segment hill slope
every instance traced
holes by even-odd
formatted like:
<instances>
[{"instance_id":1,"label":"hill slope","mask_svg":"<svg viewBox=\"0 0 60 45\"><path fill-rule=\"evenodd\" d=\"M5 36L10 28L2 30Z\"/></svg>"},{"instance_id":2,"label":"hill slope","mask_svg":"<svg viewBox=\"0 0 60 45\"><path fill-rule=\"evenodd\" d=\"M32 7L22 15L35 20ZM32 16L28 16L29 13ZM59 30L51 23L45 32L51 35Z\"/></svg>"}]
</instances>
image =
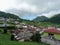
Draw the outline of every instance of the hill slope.
<instances>
[{"instance_id":1,"label":"hill slope","mask_svg":"<svg viewBox=\"0 0 60 45\"><path fill-rule=\"evenodd\" d=\"M19 19L20 19L18 16L13 14L7 13L0 11L0 17L8 18Z\"/></svg>"},{"instance_id":2,"label":"hill slope","mask_svg":"<svg viewBox=\"0 0 60 45\"><path fill-rule=\"evenodd\" d=\"M32 21L36 21L41 22L39 21L43 22L48 20L48 18L44 16L40 16L36 18Z\"/></svg>"},{"instance_id":3,"label":"hill slope","mask_svg":"<svg viewBox=\"0 0 60 45\"><path fill-rule=\"evenodd\" d=\"M54 15L54 16L50 18L50 21L54 23L60 23L60 14L58 14Z\"/></svg>"}]
</instances>

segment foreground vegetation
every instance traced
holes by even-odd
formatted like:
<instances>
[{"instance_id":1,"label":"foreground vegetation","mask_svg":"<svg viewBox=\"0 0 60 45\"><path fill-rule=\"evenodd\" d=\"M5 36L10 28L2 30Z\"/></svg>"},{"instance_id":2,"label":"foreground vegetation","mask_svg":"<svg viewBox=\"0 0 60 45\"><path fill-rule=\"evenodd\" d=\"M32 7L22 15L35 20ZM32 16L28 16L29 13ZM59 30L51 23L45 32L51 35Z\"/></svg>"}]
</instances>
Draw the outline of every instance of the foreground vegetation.
<instances>
[{"instance_id":1,"label":"foreground vegetation","mask_svg":"<svg viewBox=\"0 0 60 45\"><path fill-rule=\"evenodd\" d=\"M0 32L0 45L49 45L44 43L30 42L24 42L12 41L10 39L10 35L8 34L1 34Z\"/></svg>"}]
</instances>

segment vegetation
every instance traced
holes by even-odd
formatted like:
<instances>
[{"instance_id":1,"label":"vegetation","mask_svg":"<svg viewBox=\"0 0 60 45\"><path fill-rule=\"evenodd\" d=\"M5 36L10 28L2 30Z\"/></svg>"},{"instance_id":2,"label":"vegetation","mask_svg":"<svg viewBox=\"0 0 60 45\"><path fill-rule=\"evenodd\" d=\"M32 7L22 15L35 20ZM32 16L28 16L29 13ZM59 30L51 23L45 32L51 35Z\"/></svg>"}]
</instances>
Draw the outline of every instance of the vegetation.
<instances>
[{"instance_id":1,"label":"vegetation","mask_svg":"<svg viewBox=\"0 0 60 45\"><path fill-rule=\"evenodd\" d=\"M8 34L1 34L0 32L0 45L48 45L50 44L46 44L41 42L42 43L32 42L24 42L12 41L10 39L10 35Z\"/></svg>"},{"instance_id":2,"label":"vegetation","mask_svg":"<svg viewBox=\"0 0 60 45\"><path fill-rule=\"evenodd\" d=\"M56 14L50 18L48 18L45 16L40 16L34 19L33 21L38 22L49 22L57 24L59 24L60 23L59 19L60 21L60 14Z\"/></svg>"},{"instance_id":3,"label":"vegetation","mask_svg":"<svg viewBox=\"0 0 60 45\"><path fill-rule=\"evenodd\" d=\"M60 14L57 14L55 15L50 18L50 22L56 23L60 23L59 19L60 21Z\"/></svg>"},{"instance_id":4,"label":"vegetation","mask_svg":"<svg viewBox=\"0 0 60 45\"><path fill-rule=\"evenodd\" d=\"M20 18L18 16L13 14L7 13L0 11L0 17L8 18L12 18L15 19Z\"/></svg>"},{"instance_id":5,"label":"vegetation","mask_svg":"<svg viewBox=\"0 0 60 45\"><path fill-rule=\"evenodd\" d=\"M31 37L32 41L41 42L41 33L40 35L38 31Z\"/></svg>"},{"instance_id":6,"label":"vegetation","mask_svg":"<svg viewBox=\"0 0 60 45\"><path fill-rule=\"evenodd\" d=\"M60 34L56 34L54 35L56 39L60 40Z\"/></svg>"},{"instance_id":7,"label":"vegetation","mask_svg":"<svg viewBox=\"0 0 60 45\"><path fill-rule=\"evenodd\" d=\"M40 22L45 22L49 20L49 18L45 16L38 16L38 17L33 20L33 21Z\"/></svg>"},{"instance_id":8,"label":"vegetation","mask_svg":"<svg viewBox=\"0 0 60 45\"><path fill-rule=\"evenodd\" d=\"M57 14L55 15L50 18L48 18L44 16L40 16L34 19L32 24L36 26L41 26L45 27L52 26L52 25L60 28L60 20L59 22L60 18L60 14Z\"/></svg>"}]
</instances>

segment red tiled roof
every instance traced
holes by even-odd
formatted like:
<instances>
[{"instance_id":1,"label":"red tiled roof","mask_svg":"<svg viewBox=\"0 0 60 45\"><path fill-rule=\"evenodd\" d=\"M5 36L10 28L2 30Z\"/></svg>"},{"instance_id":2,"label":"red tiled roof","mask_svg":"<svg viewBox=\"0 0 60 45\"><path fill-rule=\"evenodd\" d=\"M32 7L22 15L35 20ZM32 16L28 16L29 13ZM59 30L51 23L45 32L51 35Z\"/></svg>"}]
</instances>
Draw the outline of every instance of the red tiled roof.
<instances>
[{"instance_id":1,"label":"red tiled roof","mask_svg":"<svg viewBox=\"0 0 60 45\"><path fill-rule=\"evenodd\" d=\"M56 29L46 29L45 32L49 33L53 33L60 34L60 31Z\"/></svg>"}]
</instances>

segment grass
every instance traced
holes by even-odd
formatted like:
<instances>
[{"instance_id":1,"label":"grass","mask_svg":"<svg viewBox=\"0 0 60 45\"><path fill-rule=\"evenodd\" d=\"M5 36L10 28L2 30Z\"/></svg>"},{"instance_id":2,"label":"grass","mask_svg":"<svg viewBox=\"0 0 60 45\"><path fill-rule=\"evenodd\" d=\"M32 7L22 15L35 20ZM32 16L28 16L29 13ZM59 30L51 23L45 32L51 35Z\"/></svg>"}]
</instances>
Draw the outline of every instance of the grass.
<instances>
[{"instance_id":1,"label":"grass","mask_svg":"<svg viewBox=\"0 0 60 45\"><path fill-rule=\"evenodd\" d=\"M10 39L10 35L8 34L1 34L0 32L0 45L49 45L44 43L30 42L24 42L12 41Z\"/></svg>"},{"instance_id":2,"label":"grass","mask_svg":"<svg viewBox=\"0 0 60 45\"><path fill-rule=\"evenodd\" d=\"M60 35L58 34L56 34L54 35L56 39L60 40Z\"/></svg>"}]
</instances>

